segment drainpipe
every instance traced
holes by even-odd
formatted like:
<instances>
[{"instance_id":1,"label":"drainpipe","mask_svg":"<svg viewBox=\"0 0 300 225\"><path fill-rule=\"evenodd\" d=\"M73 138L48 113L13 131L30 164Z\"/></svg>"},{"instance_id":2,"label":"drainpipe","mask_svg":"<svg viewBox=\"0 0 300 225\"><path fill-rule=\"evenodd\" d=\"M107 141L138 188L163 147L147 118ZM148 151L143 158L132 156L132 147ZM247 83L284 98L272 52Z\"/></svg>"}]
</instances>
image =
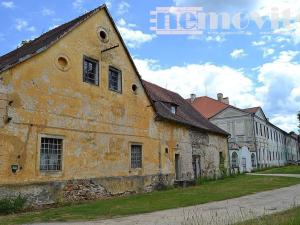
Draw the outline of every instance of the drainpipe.
<instances>
[{"instance_id":1,"label":"drainpipe","mask_svg":"<svg viewBox=\"0 0 300 225\"><path fill-rule=\"evenodd\" d=\"M228 155L227 159L228 157L227 161L228 165L227 163L228 166L227 167L229 171L229 175L231 175L231 170L230 157L231 157L230 154L229 144L229 140L231 137L231 136L230 134L227 138L227 155Z\"/></svg>"}]
</instances>

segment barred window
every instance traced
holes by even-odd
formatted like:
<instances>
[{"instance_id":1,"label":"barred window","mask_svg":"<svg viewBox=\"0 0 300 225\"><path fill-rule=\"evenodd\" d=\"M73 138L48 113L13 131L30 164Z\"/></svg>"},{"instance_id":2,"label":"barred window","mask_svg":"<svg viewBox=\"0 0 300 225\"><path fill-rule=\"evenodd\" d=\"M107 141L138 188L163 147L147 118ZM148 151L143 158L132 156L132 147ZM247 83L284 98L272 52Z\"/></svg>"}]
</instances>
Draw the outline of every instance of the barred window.
<instances>
[{"instance_id":1,"label":"barred window","mask_svg":"<svg viewBox=\"0 0 300 225\"><path fill-rule=\"evenodd\" d=\"M140 145L133 144L135 145L131 145L131 168L142 168L142 146Z\"/></svg>"},{"instance_id":2,"label":"barred window","mask_svg":"<svg viewBox=\"0 0 300 225\"><path fill-rule=\"evenodd\" d=\"M41 138L40 157L40 170L43 171L60 171L62 167L62 155L63 143L63 139L57 138L53 138L43 137Z\"/></svg>"},{"instance_id":3,"label":"barred window","mask_svg":"<svg viewBox=\"0 0 300 225\"><path fill-rule=\"evenodd\" d=\"M233 152L232 155L232 168L237 168L239 167L238 163L239 165L238 160L238 154L235 152Z\"/></svg>"},{"instance_id":4,"label":"barred window","mask_svg":"<svg viewBox=\"0 0 300 225\"><path fill-rule=\"evenodd\" d=\"M84 82L96 85L99 85L99 64L97 60L89 58L85 56L84 55L83 66L83 80Z\"/></svg>"},{"instance_id":5,"label":"barred window","mask_svg":"<svg viewBox=\"0 0 300 225\"><path fill-rule=\"evenodd\" d=\"M113 91L115 91L121 93L122 91L122 76L121 71L116 69L112 67L110 67L109 70L109 89Z\"/></svg>"}]
</instances>

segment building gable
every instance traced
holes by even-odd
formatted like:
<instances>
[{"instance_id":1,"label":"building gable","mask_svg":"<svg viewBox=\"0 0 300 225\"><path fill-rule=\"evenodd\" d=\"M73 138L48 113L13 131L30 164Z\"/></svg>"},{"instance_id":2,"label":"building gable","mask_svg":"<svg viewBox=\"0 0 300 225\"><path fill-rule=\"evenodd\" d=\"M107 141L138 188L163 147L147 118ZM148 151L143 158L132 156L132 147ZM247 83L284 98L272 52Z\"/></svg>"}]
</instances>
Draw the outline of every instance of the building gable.
<instances>
[{"instance_id":1,"label":"building gable","mask_svg":"<svg viewBox=\"0 0 300 225\"><path fill-rule=\"evenodd\" d=\"M45 50L22 62L15 65L2 73L4 84L11 86L10 96L13 96L14 106L21 111L24 110L42 124L43 122L42 115L38 116L33 116L39 112L48 112L52 115L66 116L69 118L82 118L92 121L104 121L131 126L136 126L145 127L150 123L143 121L147 118L153 118L153 111L152 107L147 107L152 104L146 93L141 79L124 43L114 23L105 7L93 14L63 36ZM85 57L89 58L98 63L99 81L94 85L84 81L83 75L84 71L83 67ZM121 88L119 92L114 91L109 88L110 81L109 74L110 67L120 71L121 76L120 80ZM105 30L108 39L103 40L100 36L100 30ZM51 122L56 123L54 118ZM21 106L26 106L23 110Z\"/></svg>"},{"instance_id":2,"label":"building gable","mask_svg":"<svg viewBox=\"0 0 300 225\"><path fill-rule=\"evenodd\" d=\"M223 119L226 118L237 117L246 116L250 114L243 111L233 107L229 107L225 109L217 114L213 117L212 116L211 120Z\"/></svg>"},{"instance_id":3,"label":"building gable","mask_svg":"<svg viewBox=\"0 0 300 225\"><path fill-rule=\"evenodd\" d=\"M256 116L263 120L268 121L262 109L260 107L255 114L255 116Z\"/></svg>"}]
</instances>

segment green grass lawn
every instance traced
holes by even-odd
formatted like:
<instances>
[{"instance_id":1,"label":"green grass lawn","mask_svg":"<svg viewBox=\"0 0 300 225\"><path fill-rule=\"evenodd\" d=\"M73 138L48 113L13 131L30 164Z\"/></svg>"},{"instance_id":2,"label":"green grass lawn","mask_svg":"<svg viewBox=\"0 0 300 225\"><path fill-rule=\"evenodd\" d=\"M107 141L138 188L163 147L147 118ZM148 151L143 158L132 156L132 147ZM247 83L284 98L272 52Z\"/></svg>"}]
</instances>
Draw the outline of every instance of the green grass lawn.
<instances>
[{"instance_id":1,"label":"green grass lawn","mask_svg":"<svg viewBox=\"0 0 300 225\"><path fill-rule=\"evenodd\" d=\"M258 172L260 173L267 174L300 174L300 166L292 165L291 166L287 166L283 167L273 168L262 171Z\"/></svg>"},{"instance_id":2,"label":"green grass lawn","mask_svg":"<svg viewBox=\"0 0 300 225\"><path fill-rule=\"evenodd\" d=\"M191 187L183 189L181 188L164 191L118 198L107 200L101 200L68 206L44 210L37 212L32 212L14 215L4 216L0 217L0 225L13 224L17 224L37 222L62 221L71 221L90 220L102 218L110 218L116 216L150 212L160 210L187 206L228 199L263 191L294 185L300 183L300 179L296 178L276 177L247 176L242 175L235 178L227 178L223 180L207 182L199 186Z\"/></svg>"},{"instance_id":3,"label":"green grass lawn","mask_svg":"<svg viewBox=\"0 0 300 225\"><path fill-rule=\"evenodd\" d=\"M250 220L236 225L300 225L300 207L298 207L281 213L265 216L261 218L256 218L258 219Z\"/></svg>"}]
</instances>

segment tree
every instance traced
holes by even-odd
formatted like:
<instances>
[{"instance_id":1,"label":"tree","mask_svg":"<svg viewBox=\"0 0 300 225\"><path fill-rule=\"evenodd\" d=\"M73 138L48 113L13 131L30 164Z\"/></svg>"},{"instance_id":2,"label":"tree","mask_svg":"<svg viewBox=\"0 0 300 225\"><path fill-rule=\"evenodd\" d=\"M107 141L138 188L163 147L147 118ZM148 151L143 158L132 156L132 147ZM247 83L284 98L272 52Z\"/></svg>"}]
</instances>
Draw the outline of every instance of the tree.
<instances>
[{"instance_id":1,"label":"tree","mask_svg":"<svg viewBox=\"0 0 300 225\"><path fill-rule=\"evenodd\" d=\"M298 116L299 123L299 126L298 127L300 128L300 110L297 116ZM300 134L300 129L299 131Z\"/></svg>"}]
</instances>

